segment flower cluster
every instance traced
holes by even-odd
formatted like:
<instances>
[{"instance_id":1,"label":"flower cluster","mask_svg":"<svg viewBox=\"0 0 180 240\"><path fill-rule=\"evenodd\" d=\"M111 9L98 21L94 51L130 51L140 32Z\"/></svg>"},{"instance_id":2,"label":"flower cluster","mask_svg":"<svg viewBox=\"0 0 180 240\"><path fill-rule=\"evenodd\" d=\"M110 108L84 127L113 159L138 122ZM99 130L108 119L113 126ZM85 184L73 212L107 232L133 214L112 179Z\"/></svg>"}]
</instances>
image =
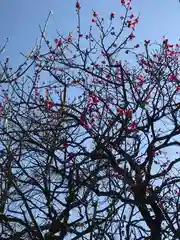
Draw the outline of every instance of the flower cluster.
<instances>
[{"instance_id":1,"label":"flower cluster","mask_svg":"<svg viewBox=\"0 0 180 240\"><path fill-rule=\"evenodd\" d=\"M131 119L133 114L133 110L131 109L127 109L119 108L118 106L117 111L117 113L121 115L121 116L125 116L127 118Z\"/></svg>"}]
</instances>

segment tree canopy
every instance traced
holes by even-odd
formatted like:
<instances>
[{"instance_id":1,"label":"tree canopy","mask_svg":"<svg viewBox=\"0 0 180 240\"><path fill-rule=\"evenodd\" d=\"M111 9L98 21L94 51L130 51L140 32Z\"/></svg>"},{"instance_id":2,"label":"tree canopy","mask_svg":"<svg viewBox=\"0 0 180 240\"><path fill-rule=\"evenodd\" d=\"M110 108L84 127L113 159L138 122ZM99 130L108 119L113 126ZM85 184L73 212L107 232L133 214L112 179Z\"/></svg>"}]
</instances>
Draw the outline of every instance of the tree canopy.
<instances>
[{"instance_id":1,"label":"tree canopy","mask_svg":"<svg viewBox=\"0 0 180 240\"><path fill-rule=\"evenodd\" d=\"M81 5L77 1L75 6L78 18L77 33L62 36L59 32L56 39L52 41L47 39L45 30L50 14L44 27L41 31L41 39L29 55L24 56L26 60L15 70L10 69L10 61L8 57L1 65L0 144L0 239L31 239L36 240L75 239L106 239L111 240L115 239L130 240L150 239L155 240L180 238L179 214L180 204L180 140L180 82L179 77L180 67L179 63L180 43L171 44L165 37L159 45L144 39L142 43L134 43L136 25L139 23L139 16L134 15L131 6L131 1L121 0L121 4L124 10L122 18L116 20L116 12L109 13L109 19L106 20L93 10L91 24L88 32L81 32ZM130 64L128 59L132 60L134 64ZM94 34L94 29L99 32Z\"/></svg>"}]
</instances>

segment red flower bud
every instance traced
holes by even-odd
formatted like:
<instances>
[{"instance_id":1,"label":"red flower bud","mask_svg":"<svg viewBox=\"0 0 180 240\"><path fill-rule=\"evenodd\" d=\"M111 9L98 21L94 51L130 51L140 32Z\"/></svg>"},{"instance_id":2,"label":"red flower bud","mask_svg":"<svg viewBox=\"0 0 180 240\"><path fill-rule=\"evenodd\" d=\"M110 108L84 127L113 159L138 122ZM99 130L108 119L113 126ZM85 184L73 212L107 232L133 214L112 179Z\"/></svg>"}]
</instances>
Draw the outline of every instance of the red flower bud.
<instances>
[{"instance_id":1,"label":"red flower bud","mask_svg":"<svg viewBox=\"0 0 180 240\"><path fill-rule=\"evenodd\" d=\"M125 109L125 114L127 118L132 118L133 110L131 109L127 109L126 111Z\"/></svg>"},{"instance_id":2,"label":"red flower bud","mask_svg":"<svg viewBox=\"0 0 180 240\"><path fill-rule=\"evenodd\" d=\"M68 148L69 144L68 146L68 143L64 143L63 146L64 148Z\"/></svg>"},{"instance_id":3,"label":"red flower bud","mask_svg":"<svg viewBox=\"0 0 180 240\"><path fill-rule=\"evenodd\" d=\"M134 15L132 13L130 16L130 19L134 18Z\"/></svg>"},{"instance_id":4,"label":"red flower bud","mask_svg":"<svg viewBox=\"0 0 180 240\"><path fill-rule=\"evenodd\" d=\"M124 110L120 108L118 108L117 110L117 114L118 112L121 116L124 112Z\"/></svg>"},{"instance_id":5,"label":"red flower bud","mask_svg":"<svg viewBox=\"0 0 180 240\"><path fill-rule=\"evenodd\" d=\"M107 80L108 79L110 78L110 74L108 73L106 76Z\"/></svg>"},{"instance_id":6,"label":"red flower bud","mask_svg":"<svg viewBox=\"0 0 180 240\"><path fill-rule=\"evenodd\" d=\"M76 4L76 8L79 9L81 8L79 2L77 0Z\"/></svg>"},{"instance_id":7,"label":"red flower bud","mask_svg":"<svg viewBox=\"0 0 180 240\"><path fill-rule=\"evenodd\" d=\"M150 42L150 40L146 40L144 41L147 46Z\"/></svg>"},{"instance_id":8,"label":"red flower bud","mask_svg":"<svg viewBox=\"0 0 180 240\"><path fill-rule=\"evenodd\" d=\"M115 14L113 11L110 16L111 21L114 17L115 15Z\"/></svg>"},{"instance_id":9,"label":"red flower bud","mask_svg":"<svg viewBox=\"0 0 180 240\"><path fill-rule=\"evenodd\" d=\"M99 16L98 15L97 12L94 12L93 15L95 17Z\"/></svg>"},{"instance_id":10,"label":"red flower bud","mask_svg":"<svg viewBox=\"0 0 180 240\"><path fill-rule=\"evenodd\" d=\"M134 35L132 32L129 36L130 40L131 40L136 37Z\"/></svg>"}]
</instances>

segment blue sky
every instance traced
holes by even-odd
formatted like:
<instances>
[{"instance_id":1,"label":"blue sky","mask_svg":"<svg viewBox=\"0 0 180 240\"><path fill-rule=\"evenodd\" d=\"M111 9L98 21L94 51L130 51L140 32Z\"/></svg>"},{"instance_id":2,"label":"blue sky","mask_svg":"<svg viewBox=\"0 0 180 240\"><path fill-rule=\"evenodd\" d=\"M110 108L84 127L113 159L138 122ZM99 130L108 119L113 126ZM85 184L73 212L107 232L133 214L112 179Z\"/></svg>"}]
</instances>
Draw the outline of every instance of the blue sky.
<instances>
[{"instance_id":1,"label":"blue sky","mask_svg":"<svg viewBox=\"0 0 180 240\"><path fill-rule=\"evenodd\" d=\"M48 26L47 37L52 40L56 38L56 29L61 33L67 35L70 31L75 30L77 17L76 15L75 6L76 0L0 0L0 47L4 43L7 37L10 37L10 41L7 50L4 54L4 56L10 56L10 61L12 66L16 66L21 63L23 59L19 52L28 53L35 43L37 38L40 34L38 24L43 25L50 10L52 10L53 14L50 19ZM180 30L179 26L180 18L180 4L178 0L131 0L133 1L132 5L134 14L140 14L140 22L135 33L136 37L134 41L137 43L146 39L159 42L163 35L166 35L172 42L176 42L180 37ZM79 0L82 7L82 28L86 30L91 22L92 14L92 9L96 10L100 15L109 18L109 13L113 11L119 15L121 14L122 8L120 8L120 0Z\"/></svg>"},{"instance_id":2,"label":"blue sky","mask_svg":"<svg viewBox=\"0 0 180 240\"><path fill-rule=\"evenodd\" d=\"M0 0L0 46L4 43L7 37L11 37L5 56L10 56L12 66L22 62L22 58L19 52L27 53L34 45L36 40L39 35L39 30L38 26L39 24L43 25L50 9L55 14L53 14L49 22L48 29L48 37L53 40L56 35L56 29L63 34L68 34L68 32L74 30L76 25L76 15L75 6L76 0L50 0L52 1L46 0ZM180 20L180 4L178 0L132 0L133 11L136 14L140 13L141 16L139 25L137 27L135 42L141 41L147 39L155 40L159 41L164 34L173 42L178 40L180 36L179 24ZM91 22L92 9L96 10L101 15L108 18L111 11L113 11L119 15L123 11L120 7L120 0L79 0L82 7L82 18L83 20L82 25L83 29L87 29L87 28Z\"/></svg>"}]
</instances>

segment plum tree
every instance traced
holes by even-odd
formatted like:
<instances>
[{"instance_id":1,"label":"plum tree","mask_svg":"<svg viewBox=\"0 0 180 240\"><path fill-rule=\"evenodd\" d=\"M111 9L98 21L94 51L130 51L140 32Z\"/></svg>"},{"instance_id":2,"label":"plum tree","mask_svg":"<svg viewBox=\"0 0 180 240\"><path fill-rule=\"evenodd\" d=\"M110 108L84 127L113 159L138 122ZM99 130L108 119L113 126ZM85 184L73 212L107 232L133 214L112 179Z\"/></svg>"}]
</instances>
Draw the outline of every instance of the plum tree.
<instances>
[{"instance_id":1,"label":"plum tree","mask_svg":"<svg viewBox=\"0 0 180 240\"><path fill-rule=\"evenodd\" d=\"M14 72L9 70L9 60L1 65L4 78L1 88L2 93L0 133L1 151L0 220L1 224L0 233L1 239L128 239L180 239L179 215L180 201L180 170L179 166L180 156L179 146L180 122L179 117L180 113L179 44L171 44L165 38L153 49L150 40L144 40L143 44L135 42L135 28L139 21L139 17L132 14L131 1L121 0L121 4L124 9L124 14L118 23L119 29L115 28L116 16L115 12L110 13L107 23L97 12L93 11L90 30L84 33L80 31L81 6L78 1L75 6L78 18L77 35L70 34L65 37L59 34L53 42L47 39L45 31L41 30L41 43L26 58L24 63ZM133 66L128 61L129 57L135 62ZM46 46L46 54L41 48ZM95 27L97 34L92 34Z\"/></svg>"}]
</instances>

